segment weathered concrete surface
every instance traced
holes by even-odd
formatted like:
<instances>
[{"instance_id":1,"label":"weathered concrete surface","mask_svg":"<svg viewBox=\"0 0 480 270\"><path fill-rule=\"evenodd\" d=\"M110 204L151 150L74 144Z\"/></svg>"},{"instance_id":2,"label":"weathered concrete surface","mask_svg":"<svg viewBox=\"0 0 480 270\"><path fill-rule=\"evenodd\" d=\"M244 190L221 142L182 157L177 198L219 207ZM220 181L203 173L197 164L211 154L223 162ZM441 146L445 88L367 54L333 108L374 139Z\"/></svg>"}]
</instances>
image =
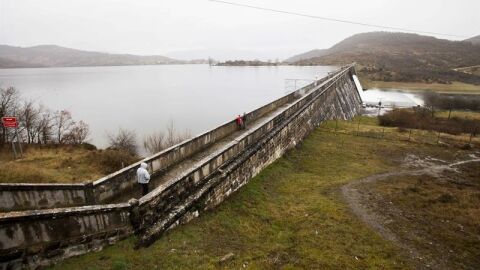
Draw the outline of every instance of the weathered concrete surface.
<instances>
[{"instance_id":1,"label":"weathered concrete surface","mask_svg":"<svg viewBox=\"0 0 480 270\"><path fill-rule=\"evenodd\" d=\"M67 206L79 206L88 204L93 202L92 194L87 191L92 188L92 184L20 184L10 183L8 184L0 184L0 211L24 210L33 209L51 208Z\"/></svg>"},{"instance_id":2,"label":"weathered concrete surface","mask_svg":"<svg viewBox=\"0 0 480 270\"><path fill-rule=\"evenodd\" d=\"M130 204L122 204L99 206L88 206L64 209L37 210L18 212L12 212L2 215L0 225L0 269L11 269L34 268L44 265L48 265L57 260L64 258L82 254L91 250L101 249L105 245L113 243L131 234L132 228L129 218Z\"/></svg>"},{"instance_id":3,"label":"weathered concrete surface","mask_svg":"<svg viewBox=\"0 0 480 270\"><path fill-rule=\"evenodd\" d=\"M324 120L335 118L349 119L355 115L359 109L361 101L352 79L354 72L353 67L346 67L337 72L308 87L305 96L295 92L250 113L247 130L238 131L236 127L229 133L224 131L229 129L232 121L218 128L227 128L212 137L208 132L193 139L203 138L203 143L192 147L203 147L203 150L186 155L185 142L145 160L155 170L153 183L156 187L153 191L138 200L134 199L127 203L70 208L4 213L0 215L0 269L16 269L22 267L32 268L36 265L45 265L60 259L100 248L134 232L140 236L139 245L148 245L165 231L189 220L221 202L233 192L237 190L266 166L282 155L285 151L298 143L312 130ZM137 163L92 184L91 192L85 195L85 201L94 199L95 201L112 200L118 192L127 190L133 179ZM108 195L106 191L95 197L95 186L117 185L116 191ZM126 181L125 187L121 181ZM120 200L126 200L129 195Z\"/></svg>"}]
</instances>

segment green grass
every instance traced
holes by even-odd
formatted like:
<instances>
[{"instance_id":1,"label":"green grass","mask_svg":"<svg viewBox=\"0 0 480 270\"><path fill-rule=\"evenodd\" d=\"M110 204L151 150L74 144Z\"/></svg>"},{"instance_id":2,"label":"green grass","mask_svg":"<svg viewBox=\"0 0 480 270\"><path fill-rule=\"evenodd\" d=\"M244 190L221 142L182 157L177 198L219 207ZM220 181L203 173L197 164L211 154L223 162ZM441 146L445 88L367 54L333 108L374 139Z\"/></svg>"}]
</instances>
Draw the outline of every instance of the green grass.
<instances>
[{"instance_id":1,"label":"green grass","mask_svg":"<svg viewBox=\"0 0 480 270\"><path fill-rule=\"evenodd\" d=\"M408 141L420 144L431 144L429 145L445 144L459 148L463 147L467 144L477 148L480 146L480 138L478 135L474 137L470 138L470 134L451 135L446 133L440 133L440 138L438 132L434 131L393 127L388 127L380 126L379 123L378 118L366 116L356 116L352 121L329 121L322 126L322 129L329 132L333 132L343 134L357 135L380 139L398 141ZM452 111L452 117L454 116L463 118L480 119L480 114L475 112ZM435 116L442 117L448 117L448 112L437 112Z\"/></svg>"},{"instance_id":2,"label":"green grass","mask_svg":"<svg viewBox=\"0 0 480 270\"><path fill-rule=\"evenodd\" d=\"M52 269L239 269L244 267L248 269L413 269L398 249L375 233L352 214L339 193L339 188L346 183L376 173L393 170L398 167L406 153L450 158L454 155L451 150L435 146L421 145L399 141L380 140L366 137L337 134L316 129L298 148L291 151L264 170L236 193L215 209L204 214L198 218L167 233L150 247L134 250L135 237L131 237L101 251L69 259L57 265ZM234 254L234 258L222 264L218 260L230 252Z\"/></svg>"}]
</instances>

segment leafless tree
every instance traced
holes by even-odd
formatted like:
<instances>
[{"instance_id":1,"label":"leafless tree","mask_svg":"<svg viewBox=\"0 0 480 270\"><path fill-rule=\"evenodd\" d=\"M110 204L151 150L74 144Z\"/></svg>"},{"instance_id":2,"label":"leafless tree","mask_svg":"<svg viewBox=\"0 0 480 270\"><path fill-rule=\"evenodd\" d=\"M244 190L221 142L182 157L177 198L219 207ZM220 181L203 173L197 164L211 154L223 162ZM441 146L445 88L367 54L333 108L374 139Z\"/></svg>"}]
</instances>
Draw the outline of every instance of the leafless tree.
<instances>
[{"instance_id":1,"label":"leafless tree","mask_svg":"<svg viewBox=\"0 0 480 270\"><path fill-rule=\"evenodd\" d=\"M153 134L146 136L143 141L143 145L146 151L152 154L159 152L169 147L177 144L187 139L191 138L191 133L187 130L182 133L177 132L173 121L170 121L166 128L166 133L162 132L157 132Z\"/></svg>"},{"instance_id":2,"label":"leafless tree","mask_svg":"<svg viewBox=\"0 0 480 270\"><path fill-rule=\"evenodd\" d=\"M90 132L88 124L82 121L79 122L74 124L72 127L64 137L63 139L64 143L71 144L81 144L85 142Z\"/></svg>"},{"instance_id":3,"label":"leafless tree","mask_svg":"<svg viewBox=\"0 0 480 270\"><path fill-rule=\"evenodd\" d=\"M156 132L156 133L149 135L145 136L143 141L143 145L146 151L152 154L162 151L165 147L165 137L164 133L160 132Z\"/></svg>"},{"instance_id":4,"label":"leafless tree","mask_svg":"<svg viewBox=\"0 0 480 270\"><path fill-rule=\"evenodd\" d=\"M18 108L18 103L20 96L19 91L13 87L9 87L7 88L0 88L0 118L7 116L13 116L14 111ZM8 141L8 129L4 128L2 124L1 129L0 140L0 144L7 143Z\"/></svg>"},{"instance_id":5,"label":"leafless tree","mask_svg":"<svg viewBox=\"0 0 480 270\"><path fill-rule=\"evenodd\" d=\"M39 118L37 126L37 142L40 143L46 144L51 142L53 133L52 112L47 108L41 105L39 107Z\"/></svg>"},{"instance_id":6,"label":"leafless tree","mask_svg":"<svg viewBox=\"0 0 480 270\"><path fill-rule=\"evenodd\" d=\"M83 143L87 138L89 134L89 127L85 122L81 121L77 123L73 120L71 113L66 110L57 111L53 113L47 108L41 105L37 105L34 101L28 100L21 100L19 91L12 87L0 88L0 117L11 116L17 116L19 119L19 124L18 134L28 143L50 143L54 142L59 143L72 143L76 144ZM8 142L14 131L5 128L1 125L0 130L0 146Z\"/></svg>"},{"instance_id":7,"label":"leafless tree","mask_svg":"<svg viewBox=\"0 0 480 270\"><path fill-rule=\"evenodd\" d=\"M31 101L24 101L20 110L20 123L24 132L26 136L26 143L33 143L37 136L38 128L37 129L39 118L39 112L40 114L39 108L36 107L34 102L30 100Z\"/></svg>"},{"instance_id":8,"label":"leafless tree","mask_svg":"<svg viewBox=\"0 0 480 270\"><path fill-rule=\"evenodd\" d=\"M120 128L117 134L113 135L114 134L107 134L107 137L109 142L110 148L126 151L132 155L137 155L137 151L138 147L137 144L136 135L134 131L121 128Z\"/></svg>"},{"instance_id":9,"label":"leafless tree","mask_svg":"<svg viewBox=\"0 0 480 270\"><path fill-rule=\"evenodd\" d=\"M60 111L56 111L54 114L53 119L55 131L56 138L56 142L60 144L63 143L63 139L65 135L69 132L73 125L75 124L72 118L71 113L66 110L62 110Z\"/></svg>"}]
</instances>

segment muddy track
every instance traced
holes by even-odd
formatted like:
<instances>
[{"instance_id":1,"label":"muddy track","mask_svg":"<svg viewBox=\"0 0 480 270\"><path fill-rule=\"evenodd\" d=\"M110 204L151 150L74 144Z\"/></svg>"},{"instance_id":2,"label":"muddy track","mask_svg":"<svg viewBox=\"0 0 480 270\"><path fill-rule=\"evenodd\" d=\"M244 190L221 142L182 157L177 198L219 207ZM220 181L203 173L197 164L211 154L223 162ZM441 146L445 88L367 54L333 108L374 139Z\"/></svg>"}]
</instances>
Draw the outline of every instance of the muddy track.
<instances>
[{"instance_id":1,"label":"muddy track","mask_svg":"<svg viewBox=\"0 0 480 270\"><path fill-rule=\"evenodd\" d=\"M473 155L471 159L455 162L447 164L446 162L437 159L408 161L408 156L405 163L412 163L405 165L410 168L397 171L378 174L374 175L354 181L342 187L341 190L343 196L353 213L378 233L384 238L392 242L403 250L407 256L415 266L416 269L450 269L441 258L437 259L429 259L425 256L411 244L398 237L398 236L384 225L392 221L389 218L374 210L375 208L368 199L367 201L368 191L361 190L361 184L374 183L380 181L387 181L395 176L412 175L420 175L427 174L439 177L445 170L455 171L457 166L468 163L475 162L480 162L480 159ZM395 214L402 215L401 211L393 206L389 205L389 210ZM410 164L414 164L416 168L411 168Z\"/></svg>"}]
</instances>

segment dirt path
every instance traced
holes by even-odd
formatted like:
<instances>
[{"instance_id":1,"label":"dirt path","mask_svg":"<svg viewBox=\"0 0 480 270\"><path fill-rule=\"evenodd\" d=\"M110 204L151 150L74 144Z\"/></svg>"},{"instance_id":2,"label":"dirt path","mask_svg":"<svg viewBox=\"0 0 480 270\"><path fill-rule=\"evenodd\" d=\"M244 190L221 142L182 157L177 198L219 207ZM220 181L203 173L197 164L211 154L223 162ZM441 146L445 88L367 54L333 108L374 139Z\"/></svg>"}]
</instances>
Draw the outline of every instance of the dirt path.
<instances>
[{"instance_id":1,"label":"dirt path","mask_svg":"<svg viewBox=\"0 0 480 270\"><path fill-rule=\"evenodd\" d=\"M377 206L366 198L371 195L368 190L362 190L360 186L367 183L374 183L380 181L387 181L395 176L410 175L420 175L427 174L438 177L442 175L442 172L449 171L456 171L455 167L464 164L474 162L480 162L480 158L472 154L472 159L465 160L452 163L447 163L444 161L432 158L420 159L413 156L409 156L405 159L403 167L407 167L398 171L379 174L374 175L354 181L342 187L341 190L343 196L353 213L370 226L384 238L391 241L405 251L406 255L410 258L416 269L449 269L441 258L435 259L425 256L411 244L398 237L395 233L388 229L386 225L392 221L390 218L374 210ZM389 211L400 216L402 215L401 211L392 205L388 205Z\"/></svg>"}]
</instances>

